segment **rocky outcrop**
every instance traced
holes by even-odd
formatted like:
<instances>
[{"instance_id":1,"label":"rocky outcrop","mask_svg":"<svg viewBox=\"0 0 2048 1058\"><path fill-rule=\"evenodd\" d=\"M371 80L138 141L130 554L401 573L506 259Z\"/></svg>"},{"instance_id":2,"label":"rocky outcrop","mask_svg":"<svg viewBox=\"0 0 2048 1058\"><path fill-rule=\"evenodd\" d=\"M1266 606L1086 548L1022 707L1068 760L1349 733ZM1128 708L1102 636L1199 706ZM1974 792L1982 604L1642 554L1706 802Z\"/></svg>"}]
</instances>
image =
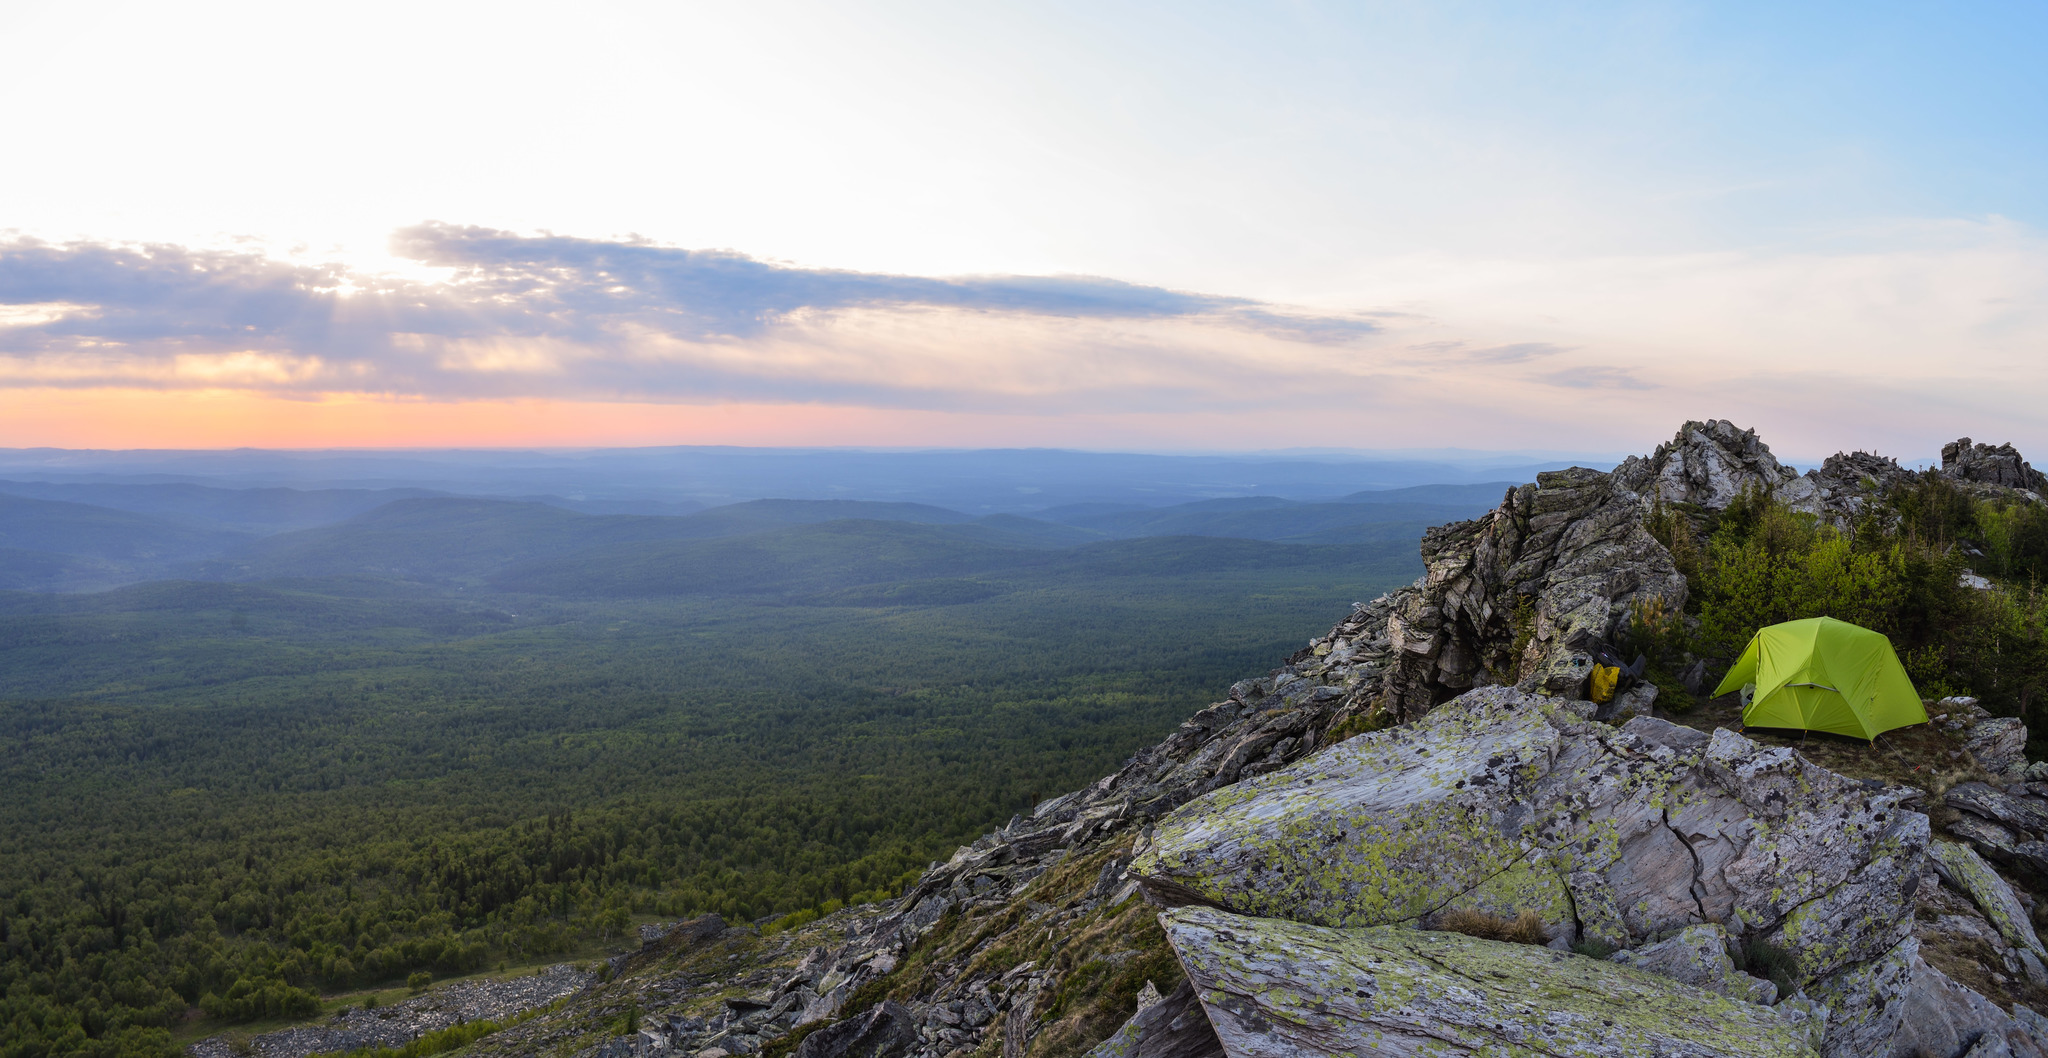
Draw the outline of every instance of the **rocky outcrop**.
<instances>
[{"instance_id":1,"label":"rocky outcrop","mask_svg":"<svg viewBox=\"0 0 2048 1058\"><path fill-rule=\"evenodd\" d=\"M1955 982L1914 954L1908 961L1907 987L1900 1002L1899 1029L1883 1050L1861 1052L1891 1058L1918 1058L1921 1054L1981 1058L2010 1055L2014 1058L2048 1058L2048 1037L2041 1036L2032 1025L2039 1017L2022 1007L2030 1023L2023 1023L1976 992Z\"/></svg>"},{"instance_id":2,"label":"rocky outcrop","mask_svg":"<svg viewBox=\"0 0 2048 1058\"><path fill-rule=\"evenodd\" d=\"M1284 770L1212 793L1165 818L1129 870L1159 904L1206 904L1238 913L1335 927L1428 926L1450 910L1537 916L1557 947L1584 940L1628 948L1646 947L1690 927L1716 923L1783 949L1797 962L1795 987L1824 989L1890 953L1910 935L1928 819L1901 806L1908 791L1873 789L1819 768L1787 749L1766 749L1725 729L1709 735L1643 717L1617 729L1586 720L1554 701L1505 687L1464 695L1413 725L1361 736Z\"/></svg>"},{"instance_id":3,"label":"rocky outcrop","mask_svg":"<svg viewBox=\"0 0 2048 1058\"><path fill-rule=\"evenodd\" d=\"M896 901L847 910L773 938L740 928L677 930L615 966L612 984L577 1002L588 1024L615 1026L629 1008L645 1012L640 1037L612 1039L618 1054L752 1055L807 1031L796 1058L1017 1058L1097 1047L1098 1058L1305 1058L1328 1053L1801 1054L1874 1056L2026 1054L2039 1018L1956 958L1975 951L2023 984L2041 957L2026 893L2002 882L1997 867L2048 870L2048 767L2024 761L2025 729L1954 701L1937 710L1964 778L1933 806L1968 843L1934 850L1914 789L1842 778L1787 749L1647 718L1647 686L1600 711L1580 699L1593 649L1617 643L1638 611L1680 612L1686 585L1645 517L1676 510L1702 523L1746 488L1839 519L1912 474L1868 452L1837 456L1803 479L1779 464L1753 432L1712 420L1686 424L1668 444L1607 474L1577 467L1509 491L1495 512L1427 534L1422 580L1362 605L1266 675L1245 680L1099 782L1039 805L931 867ZM479 1044L480 1053L581 1053L589 1034L543 1019ZM1550 947L1504 944L1433 928L1526 915ZM1087 1006L1115 980L1122 1007L1091 1029Z\"/></svg>"},{"instance_id":4,"label":"rocky outcrop","mask_svg":"<svg viewBox=\"0 0 2048 1058\"><path fill-rule=\"evenodd\" d=\"M862 1016L843 1021L807 1036L796 1050L796 1058L888 1058L906 1053L918 1043L918 1019L904 1006L893 1001L883 1001Z\"/></svg>"},{"instance_id":5,"label":"rocky outcrop","mask_svg":"<svg viewBox=\"0 0 2048 1058\"><path fill-rule=\"evenodd\" d=\"M1689 1058L1815 1055L1823 1023L1805 1006L1779 1010L1726 997L1670 978L1593 959L1448 933L1393 928L1337 929L1235 915L1208 908L1183 908L1161 916L1225 1053L1232 1058L1293 1058L1304 1055L1369 1054L1385 1055L1518 1054L1559 1056L1652 1055Z\"/></svg>"},{"instance_id":6,"label":"rocky outcrop","mask_svg":"<svg viewBox=\"0 0 2048 1058\"><path fill-rule=\"evenodd\" d=\"M1685 423L1671 442L1661 443L1649 457L1631 456L1613 470L1617 485L1637 495L1646 506L1659 503L1715 510L1728 506L1745 490L1775 491L1792 488L1799 479L1797 472L1779 462L1753 429L1743 430L1725 419Z\"/></svg>"},{"instance_id":7,"label":"rocky outcrop","mask_svg":"<svg viewBox=\"0 0 2048 1058\"><path fill-rule=\"evenodd\" d=\"M2048 490L2048 479L2032 467L2010 443L1996 445L1974 444L1970 438L1966 437L1944 445L1941 451L1941 472L1956 480L2030 491L2038 494Z\"/></svg>"},{"instance_id":8,"label":"rocky outcrop","mask_svg":"<svg viewBox=\"0 0 2048 1058\"><path fill-rule=\"evenodd\" d=\"M1866 505L1881 498L1887 490L1911 482L1915 474L1899 465L1894 459L1859 450L1852 453L1836 453L1806 475L1813 488L1799 491L1801 496L1780 495L1788 504L1806 513L1828 516L1850 522L1863 512Z\"/></svg>"},{"instance_id":9,"label":"rocky outcrop","mask_svg":"<svg viewBox=\"0 0 2048 1058\"><path fill-rule=\"evenodd\" d=\"M1191 982L1184 982L1173 994L1154 1004L1141 1004L1139 1011L1114 1035L1090 1052L1090 1058L1224 1058L1223 1047Z\"/></svg>"},{"instance_id":10,"label":"rocky outcrop","mask_svg":"<svg viewBox=\"0 0 2048 1058\"><path fill-rule=\"evenodd\" d=\"M1638 495L1623 488L1613 475L1577 468L1538 475L1538 482L1510 491L1500 508L1485 518L1429 530L1421 544L1427 575L1390 610L1385 631L1392 650L1380 707L1390 720L1412 720L1453 695L1476 686L1520 683L1576 698L1592 666L1591 652L1620 634L1637 606L1652 606L1674 613L1683 607L1687 587L1668 554L1643 525Z\"/></svg>"},{"instance_id":11,"label":"rocky outcrop","mask_svg":"<svg viewBox=\"0 0 2048 1058\"><path fill-rule=\"evenodd\" d=\"M2007 975L2029 981L2038 986L2048 986L2048 953L2032 926L2029 906L2003 877L1966 845L1939 841L1930 845L1927 864L1934 877L1924 880L1917 898L1915 935L1928 943L1954 950L1990 951Z\"/></svg>"}]
</instances>

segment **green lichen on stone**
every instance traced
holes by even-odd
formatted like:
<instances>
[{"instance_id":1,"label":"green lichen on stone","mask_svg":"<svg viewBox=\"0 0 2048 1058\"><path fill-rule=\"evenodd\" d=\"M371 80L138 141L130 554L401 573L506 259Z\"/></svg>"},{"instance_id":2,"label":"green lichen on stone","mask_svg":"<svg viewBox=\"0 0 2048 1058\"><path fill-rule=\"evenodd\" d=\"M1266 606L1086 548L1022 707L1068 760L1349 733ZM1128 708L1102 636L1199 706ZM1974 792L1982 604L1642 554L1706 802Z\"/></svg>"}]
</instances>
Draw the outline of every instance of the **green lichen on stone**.
<instances>
[{"instance_id":1,"label":"green lichen on stone","mask_svg":"<svg viewBox=\"0 0 2048 1058\"><path fill-rule=\"evenodd\" d=\"M1929 844L1927 853L1941 872L1966 893L2010 946L2034 952L2038 956L2048 956L2023 907L2009 885L1969 846L1945 842Z\"/></svg>"},{"instance_id":2,"label":"green lichen on stone","mask_svg":"<svg viewBox=\"0 0 2048 1058\"><path fill-rule=\"evenodd\" d=\"M1540 948L1399 927L1338 929L1239 916L1207 908L1181 908L1162 915L1162 923L1195 983L1212 1022L1230 1053L1287 1053L1290 1048L1330 1054L1430 1053L1432 1044L1449 1054L1646 1056L1666 1054L1770 1058L1814 1055L1808 1026L1788 1021L1770 1009L1636 969Z\"/></svg>"}]
</instances>

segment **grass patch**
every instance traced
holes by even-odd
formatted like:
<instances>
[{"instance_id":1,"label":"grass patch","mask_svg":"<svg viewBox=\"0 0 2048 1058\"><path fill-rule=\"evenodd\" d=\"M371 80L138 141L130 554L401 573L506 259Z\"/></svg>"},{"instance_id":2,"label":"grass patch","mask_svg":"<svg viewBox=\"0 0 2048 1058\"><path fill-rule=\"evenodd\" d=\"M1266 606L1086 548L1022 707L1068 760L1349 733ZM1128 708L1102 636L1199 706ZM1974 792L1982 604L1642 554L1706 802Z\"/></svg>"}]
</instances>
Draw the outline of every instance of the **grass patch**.
<instances>
[{"instance_id":1,"label":"grass patch","mask_svg":"<svg viewBox=\"0 0 2048 1058\"><path fill-rule=\"evenodd\" d=\"M1437 914L1434 928L1443 931L1455 932L1487 940L1540 946L1549 943L1549 934L1540 917L1534 911L1523 911L1512 920L1482 911L1463 909L1454 909Z\"/></svg>"},{"instance_id":2,"label":"grass patch","mask_svg":"<svg viewBox=\"0 0 2048 1058\"><path fill-rule=\"evenodd\" d=\"M1739 947L1739 969L1753 977L1769 980L1777 986L1781 995L1788 996L1797 990L1802 976L1796 957L1789 951L1761 937L1753 935L1745 939Z\"/></svg>"}]
</instances>

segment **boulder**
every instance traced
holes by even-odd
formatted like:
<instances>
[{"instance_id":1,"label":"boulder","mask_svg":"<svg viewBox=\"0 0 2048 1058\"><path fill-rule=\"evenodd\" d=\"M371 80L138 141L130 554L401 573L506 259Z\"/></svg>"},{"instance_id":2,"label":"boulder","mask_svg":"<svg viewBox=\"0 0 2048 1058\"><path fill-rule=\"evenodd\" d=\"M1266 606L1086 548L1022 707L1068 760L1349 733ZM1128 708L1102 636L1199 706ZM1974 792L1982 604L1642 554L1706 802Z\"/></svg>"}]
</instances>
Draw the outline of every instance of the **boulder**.
<instances>
[{"instance_id":1,"label":"boulder","mask_svg":"<svg viewBox=\"0 0 2048 1058\"><path fill-rule=\"evenodd\" d=\"M907 1008L893 1000L886 1000L863 1014L813 1032L804 1038L795 1052L795 1058L896 1058L916 1049L920 1041L917 1017Z\"/></svg>"},{"instance_id":2,"label":"boulder","mask_svg":"<svg viewBox=\"0 0 2048 1058\"><path fill-rule=\"evenodd\" d=\"M1923 961L1915 951L1908 961L1910 974L1902 1005L1901 1024L1888 1049L1864 1052L1886 1058L1916 1058L1920 1055L1974 1055L1980 1058L1995 1054L2024 1058L2048 1058L2048 1051L2027 1027L1975 991L1956 982Z\"/></svg>"},{"instance_id":3,"label":"boulder","mask_svg":"<svg viewBox=\"0 0 2048 1058\"><path fill-rule=\"evenodd\" d=\"M1342 927L1426 923L1440 909L1536 915L1559 945L1582 938L1634 949L1689 927L1717 921L1741 933L1759 932L1792 952L1806 981L1882 955L1909 933L1928 820L1900 805L1907 792L1873 790L1811 764L1787 748L1767 749L1724 729L1710 736L1646 717L1616 729L1580 718L1550 699L1496 686L1468 693L1414 724L1358 737L1290 767L1204 796L1165 818L1130 870L1156 903L1207 904L1237 912Z\"/></svg>"},{"instance_id":4,"label":"boulder","mask_svg":"<svg viewBox=\"0 0 2048 1058\"><path fill-rule=\"evenodd\" d=\"M2024 765L2028 733L2023 721L2017 718L1989 718L1970 725L1963 732L1964 745L1981 766L1992 772L2002 772L2016 764Z\"/></svg>"},{"instance_id":5,"label":"boulder","mask_svg":"<svg viewBox=\"0 0 2048 1058\"><path fill-rule=\"evenodd\" d=\"M1709 991L1763 1005L1773 1005L1778 999L1777 988L1773 983L1750 976L1737 970L1730 954L1730 937L1720 924L1712 923L1687 928L1669 939L1632 951L1616 952L1609 960L1613 962L1660 974Z\"/></svg>"},{"instance_id":6,"label":"boulder","mask_svg":"<svg viewBox=\"0 0 2048 1058\"><path fill-rule=\"evenodd\" d=\"M1804 1009L1782 1013L1644 971L1549 949L1397 927L1335 929L1189 907L1164 913L1162 923L1191 980L1228 1058L1298 1058L1303 1055L1370 1054L1391 1056L1477 1054L1673 1058L1814 1056L1819 1025Z\"/></svg>"},{"instance_id":7,"label":"boulder","mask_svg":"<svg viewBox=\"0 0 2048 1058\"><path fill-rule=\"evenodd\" d=\"M2048 800L2027 794L2017 796L1980 781L1970 781L1953 786L1944 796L1944 800L1950 807L1998 824L2028 840L2039 840L2048 834Z\"/></svg>"}]
</instances>

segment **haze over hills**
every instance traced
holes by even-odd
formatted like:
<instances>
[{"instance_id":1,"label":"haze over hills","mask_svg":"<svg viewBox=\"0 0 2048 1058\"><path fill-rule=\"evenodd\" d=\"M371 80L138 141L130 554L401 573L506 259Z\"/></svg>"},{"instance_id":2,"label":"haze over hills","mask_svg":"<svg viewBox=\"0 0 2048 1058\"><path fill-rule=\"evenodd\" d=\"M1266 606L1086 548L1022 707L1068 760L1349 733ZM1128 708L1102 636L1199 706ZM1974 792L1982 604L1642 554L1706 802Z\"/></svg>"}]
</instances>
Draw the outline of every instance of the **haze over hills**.
<instances>
[{"instance_id":1,"label":"haze over hills","mask_svg":"<svg viewBox=\"0 0 2048 1058\"><path fill-rule=\"evenodd\" d=\"M1307 501L1332 501L1358 492L1428 485L1531 480L1535 471L1571 465L1612 466L1612 455L1560 460L1513 453L1430 453L1430 458L1336 453L1217 456L1158 455L1037 449L912 451L841 449L674 447L567 451L441 450L405 451L88 451L0 448L0 480L47 485L182 484L234 489L286 487L308 490L424 490L463 495L539 499L591 513L683 514L754 498L845 499L923 503L975 514L1034 512L1077 502L1159 506L1205 499L1267 495ZM47 496L128 507L102 497L54 495Z\"/></svg>"},{"instance_id":2,"label":"haze over hills","mask_svg":"<svg viewBox=\"0 0 2048 1058\"><path fill-rule=\"evenodd\" d=\"M681 544L851 519L892 525L904 546L1031 550L1161 536L1203 536L1322 546L1402 544L1430 525L1475 515L1495 502L1512 479L1359 489L1361 482L1428 471L1469 472L1447 464L1124 456L1061 452L809 453L782 450L662 449L552 455L545 453L4 453L13 473L41 474L36 480L0 480L0 589L41 591L96 590L159 579L248 580L363 576L480 587L514 566L590 553L608 570L720 552ZM781 487L851 495L762 497L705 508L691 496L737 486L740 476L754 490ZM821 548L856 548L853 534L811 533L785 538ZM560 583L536 565L503 582ZM918 492L965 501L960 507L892 497ZM832 559L840 588L861 560ZM848 483L826 482L814 460L837 465ZM290 475L317 479L311 488L262 483ZM952 527L918 535L905 526Z\"/></svg>"}]
</instances>

